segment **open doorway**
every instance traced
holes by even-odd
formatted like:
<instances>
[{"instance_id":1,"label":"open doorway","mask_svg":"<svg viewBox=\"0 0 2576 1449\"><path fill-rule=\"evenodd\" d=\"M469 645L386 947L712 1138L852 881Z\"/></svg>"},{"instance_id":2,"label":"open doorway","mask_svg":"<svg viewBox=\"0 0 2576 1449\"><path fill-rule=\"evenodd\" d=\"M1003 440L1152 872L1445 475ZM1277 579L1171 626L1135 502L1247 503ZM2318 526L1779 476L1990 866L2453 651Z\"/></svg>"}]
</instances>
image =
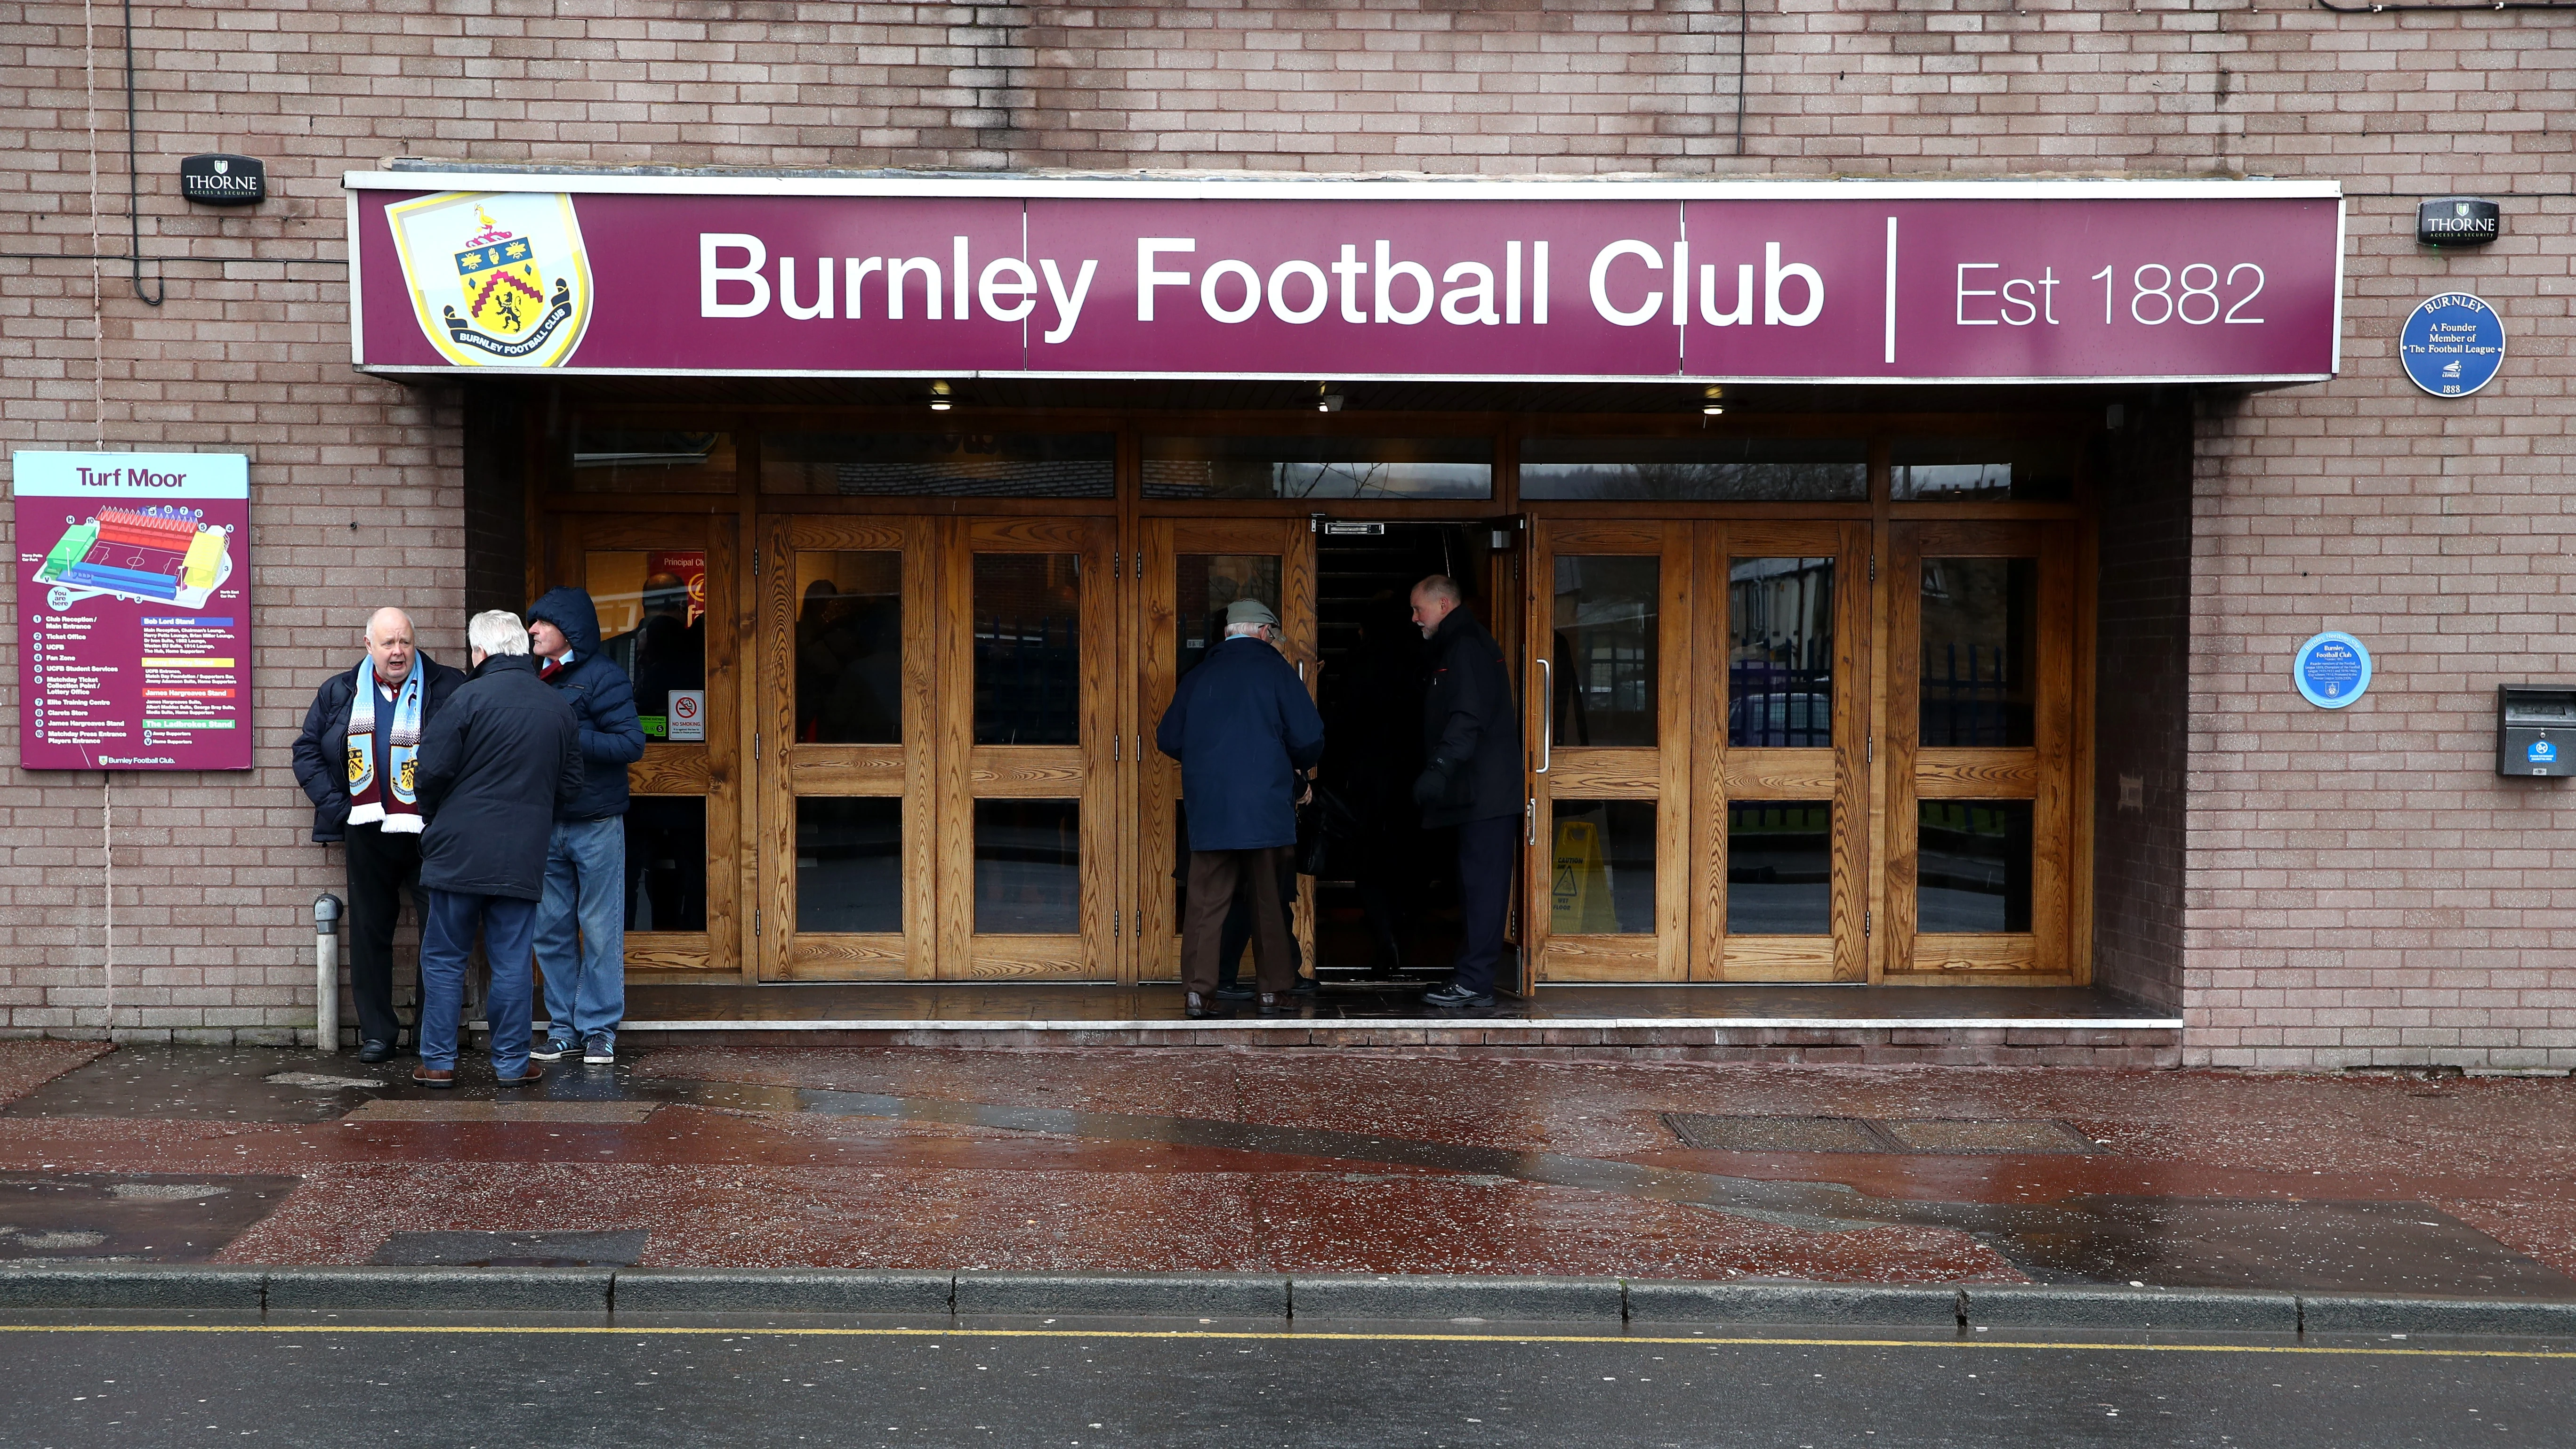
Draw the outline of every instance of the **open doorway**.
<instances>
[{"instance_id":1,"label":"open doorway","mask_svg":"<svg viewBox=\"0 0 2576 1449\"><path fill-rule=\"evenodd\" d=\"M1327 746L1316 791L1332 838L1313 884L1315 971L1321 982L1433 983L1445 979L1459 944L1459 910L1451 832L1422 830L1410 789L1423 766L1422 713L1426 645L1408 617L1412 585L1435 573L1457 579L1468 607L1490 629L1497 628L1494 533L1485 522L1331 521L1320 524L1317 548L1318 703L1326 723Z\"/></svg>"}]
</instances>

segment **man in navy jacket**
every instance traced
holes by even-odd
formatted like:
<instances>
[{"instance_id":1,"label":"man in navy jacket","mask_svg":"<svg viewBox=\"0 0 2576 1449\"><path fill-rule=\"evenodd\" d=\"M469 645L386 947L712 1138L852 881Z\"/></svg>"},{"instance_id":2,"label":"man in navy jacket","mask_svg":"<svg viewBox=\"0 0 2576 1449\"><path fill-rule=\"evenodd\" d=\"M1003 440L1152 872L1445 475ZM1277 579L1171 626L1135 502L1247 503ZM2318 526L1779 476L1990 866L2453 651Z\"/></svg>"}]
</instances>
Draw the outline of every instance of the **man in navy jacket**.
<instances>
[{"instance_id":1,"label":"man in navy jacket","mask_svg":"<svg viewBox=\"0 0 2576 1449\"><path fill-rule=\"evenodd\" d=\"M1253 944L1261 1015L1285 1015L1296 974L1278 883L1283 856L1295 846L1298 774L1320 762L1325 744L1322 721L1295 670L1278 652L1279 623L1270 606L1247 598L1228 606L1225 640L1181 680L1157 730L1157 748L1182 764L1185 818L1190 848L1183 941L1183 969L1188 1017L1217 1015L1218 948L1223 924L1239 884L1250 896L1254 919Z\"/></svg>"},{"instance_id":2,"label":"man in navy jacket","mask_svg":"<svg viewBox=\"0 0 2576 1449\"><path fill-rule=\"evenodd\" d=\"M566 587L551 590L529 608L528 630L541 677L565 699L576 717L585 777L581 791L557 805L534 936L550 1024L547 1040L530 1055L549 1062L578 1052L585 1063L613 1063L615 1033L623 1017L623 934L626 917L626 816L630 807L627 766L643 757L645 741L631 680L621 667L602 652L597 610L586 590Z\"/></svg>"}]
</instances>

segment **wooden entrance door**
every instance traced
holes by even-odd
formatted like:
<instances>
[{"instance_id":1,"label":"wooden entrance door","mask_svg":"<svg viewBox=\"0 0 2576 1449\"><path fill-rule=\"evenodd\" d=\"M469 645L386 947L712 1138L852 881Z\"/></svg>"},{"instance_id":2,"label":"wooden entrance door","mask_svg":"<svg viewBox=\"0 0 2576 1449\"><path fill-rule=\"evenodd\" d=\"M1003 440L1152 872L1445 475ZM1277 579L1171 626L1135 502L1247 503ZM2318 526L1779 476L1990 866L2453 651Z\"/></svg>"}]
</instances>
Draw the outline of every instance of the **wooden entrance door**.
<instances>
[{"instance_id":1,"label":"wooden entrance door","mask_svg":"<svg viewBox=\"0 0 2576 1449\"><path fill-rule=\"evenodd\" d=\"M1893 525L1888 734L1889 751L1888 979L1948 982L2008 980L2015 984L2081 984L2071 936L2075 890L2076 526L2071 523L1922 522Z\"/></svg>"},{"instance_id":2,"label":"wooden entrance door","mask_svg":"<svg viewBox=\"0 0 2576 1449\"><path fill-rule=\"evenodd\" d=\"M1692 726L1701 802L1692 980L1853 983L1868 979L1867 841L1869 549L1867 524L1855 523L1707 523L1698 532L1698 669Z\"/></svg>"},{"instance_id":3,"label":"wooden entrance door","mask_svg":"<svg viewBox=\"0 0 2576 1449\"><path fill-rule=\"evenodd\" d=\"M936 976L937 752L942 702L937 689L940 524L926 517L779 516L765 522L758 664L764 683L759 724L763 925L760 976L770 980L930 979Z\"/></svg>"},{"instance_id":4,"label":"wooden entrance door","mask_svg":"<svg viewBox=\"0 0 2576 1449\"><path fill-rule=\"evenodd\" d=\"M1531 765L1522 943L1539 981L1679 982L1688 979L1692 728L1691 524L1543 520L1536 524L1523 592L1530 663L1524 696Z\"/></svg>"},{"instance_id":5,"label":"wooden entrance door","mask_svg":"<svg viewBox=\"0 0 2576 1449\"><path fill-rule=\"evenodd\" d=\"M1154 732L1180 678L1223 641L1225 608L1237 599L1259 599L1282 619L1283 651L1313 688L1317 642L1314 539L1308 520L1284 518L1184 519L1153 518L1141 522L1140 610L1134 678L1138 688L1136 719L1129 741L1136 754L1136 925L1134 967L1137 979L1166 982L1181 977L1178 871L1186 848L1180 765L1155 749ZM1294 923L1306 960L1313 960L1312 890L1300 891Z\"/></svg>"},{"instance_id":6,"label":"wooden entrance door","mask_svg":"<svg viewBox=\"0 0 2576 1449\"><path fill-rule=\"evenodd\" d=\"M749 860L741 848L739 679L732 520L704 515L580 515L565 518L539 571L547 585L586 588L599 613L604 652L632 677L647 741L644 758L628 767L632 800L626 819L625 956L630 979L702 979L741 973L741 923Z\"/></svg>"},{"instance_id":7,"label":"wooden entrance door","mask_svg":"<svg viewBox=\"0 0 2576 1449\"><path fill-rule=\"evenodd\" d=\"M1116 787L1117 766L1130 745L1119 740L1117 591L1112 570L1117 525L1109 517L1037 516L999 519L952 519L939 526L935 688L930 706L937 731L937 975L943 979L1115 980L1122 800Z\"/></svg>"}]
</instances>

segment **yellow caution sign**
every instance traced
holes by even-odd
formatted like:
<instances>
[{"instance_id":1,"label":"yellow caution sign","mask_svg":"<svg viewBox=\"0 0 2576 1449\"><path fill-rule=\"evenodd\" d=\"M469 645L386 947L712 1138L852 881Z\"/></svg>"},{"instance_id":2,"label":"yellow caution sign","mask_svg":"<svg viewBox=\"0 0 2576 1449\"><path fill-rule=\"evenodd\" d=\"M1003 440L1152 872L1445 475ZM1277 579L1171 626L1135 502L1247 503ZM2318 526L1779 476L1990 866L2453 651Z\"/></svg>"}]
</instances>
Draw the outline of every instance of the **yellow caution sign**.
<instances>
[{"instance_id":1,"label":"yellow caution sign","mask_svg":"<svg viewBox=\"0 0 2576 1449\"><path fill-rule=\"evenodd\" d=\"M1617 929L1607 866L1600 848L1600 827L1591 821L1569 820L1557 822L1551 877L1552 893L1551 932L1557 934L1609 934Z\"/></svg>"}]
</instances>

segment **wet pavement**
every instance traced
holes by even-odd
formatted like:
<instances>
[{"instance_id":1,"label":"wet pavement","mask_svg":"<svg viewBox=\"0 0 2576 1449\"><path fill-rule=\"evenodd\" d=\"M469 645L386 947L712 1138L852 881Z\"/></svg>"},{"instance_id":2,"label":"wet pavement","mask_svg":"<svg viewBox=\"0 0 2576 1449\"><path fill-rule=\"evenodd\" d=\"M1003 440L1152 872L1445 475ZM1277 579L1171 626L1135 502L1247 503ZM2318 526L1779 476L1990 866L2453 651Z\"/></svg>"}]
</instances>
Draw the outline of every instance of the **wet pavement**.
<instances>
[{"instance_id":1,"label":"wet pavement","mask_svg":"<svg viewBox=\"0 0 2576 1449\"><path fill-rule=\"evenodd\" d=\"M1045 1320L1002 1331L851 1325L803 1330L744 1321L528 1329L443 1321L365 1325L273 1315L269 1322L105 1328L0 1320L13 1372L0 1376L0 1449L82 1449L231 1440L287 1445L543 1443L696 1446L774 1445L919 1446L1446 1446L1872 1446L2188 1446L2192 1449L2388 1449L2425 1444L2562 1445L2576 1368L2562 1345L2286 1342L2260 1338L2116 1338L2022 1332L1996 1342L1929 1335L1619 1335L1594 1324L1440 1325L1285 1334L1183 1322L1101 1330Z\"/></svg>"},{"instance_id":2,"label":"wet pavement","mask_svg":"<svg viewBox=\"0 0 2576 1449\"><path fill-rule=\"evenodd\" d=\"M2576 1298L2576 1090L2570 1080L2265 1077L2210 1073L1543 1062L1377 1054L718 1047L655 1050L608 1068L560 1070L536 1091L502 1091L473 1063L454 1093L413 1088L407 1059L375 1067L315 1052L0 1042L0 1256L296 1263L635 1263L652 1265L1547 1273L1887 1282L2042 1281Z\"/></svg>"}]
</instances>

